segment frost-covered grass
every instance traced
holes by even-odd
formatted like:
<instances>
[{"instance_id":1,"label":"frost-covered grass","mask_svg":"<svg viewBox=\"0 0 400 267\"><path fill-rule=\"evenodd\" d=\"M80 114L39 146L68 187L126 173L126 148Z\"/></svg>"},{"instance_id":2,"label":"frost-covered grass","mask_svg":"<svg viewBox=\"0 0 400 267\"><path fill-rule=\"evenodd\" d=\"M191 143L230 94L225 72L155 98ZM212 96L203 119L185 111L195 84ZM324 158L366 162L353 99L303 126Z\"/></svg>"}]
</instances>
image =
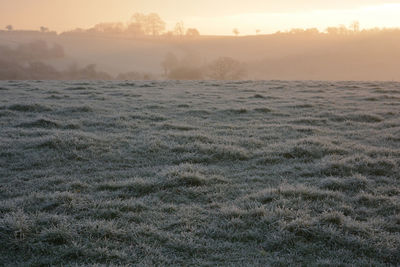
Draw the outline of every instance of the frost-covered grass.
<instances>
[{"instance_id":1,"label":"frost-covered grass","mask_svg":"<svg viewBox=\"0 0 400 267\"><path fill-rule=\"evenodd\" d=\"M400 83L348 82L248 82L0 82L0 265L12 266L19 265L236 265L320 265L397 266L400 262Z\"/></svg>"}]
</instances>

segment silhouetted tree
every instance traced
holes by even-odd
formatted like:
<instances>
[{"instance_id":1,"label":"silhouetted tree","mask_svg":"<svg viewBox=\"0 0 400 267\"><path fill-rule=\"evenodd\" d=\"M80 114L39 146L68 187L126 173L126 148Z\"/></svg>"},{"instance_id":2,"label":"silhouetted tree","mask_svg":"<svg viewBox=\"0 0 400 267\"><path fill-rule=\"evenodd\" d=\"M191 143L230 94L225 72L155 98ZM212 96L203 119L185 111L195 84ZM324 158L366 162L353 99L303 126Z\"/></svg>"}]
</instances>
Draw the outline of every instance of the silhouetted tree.
<instances>
[{"instance_id":1,"label":"silhouetted tree","mask_svg":"<svg viewBox=\"0 0 400 267\"><path fill-rule=\"evenodd\" d=\"M134 23L139 24L142 29L144 32L144 28L147 23L147 16L145 14L141 13L136 13L134 14L133 14L131 18L131 22Z\"/></svg>"},{"instance_id":2,"label":"silhouetted tree","mask_svg":"<svg viewBox=\"0 0 400 267\"><path fill-rule=\"evenodd\" d=\"M241 79L245 76L246 72L244 65L240 62L232 58L228 57L220 57L207 66L207 76L212 79L219 80L236 80Z\"/></svg>"},{"instance_id":3,"label":"silhouetted tree","mask_svg":"<svg viewBox=\"0 0 400 267\"><path fill-rule=\"evenodd\" d=\"M148 18L148 26L150 30L152 35L155 36L159 35L165 31L166 23L161 19L159 15L155 13L152 13L147 16Z\"/></svg>"},{"instance_id":4,"label":"silhouetted tree","mask_svg":"<svg viewBox=\"0 0 400 267\"><path fill-rule=\"evenodd\" d=\"M181 36L183 36L185 32L184 24L181 20L181 22L176 23L174 30L174 34L177 36L183 37Z\"/></svg>"},{"instance_id":5,"label":"silhouetted tree","mask_svg":"<svg viewBox=\"0 0 400 267\"><path fill-rule=\"evenodd\" d=\"M131 36L135 37L139 36L144 35L144 33L142 29L142 27L139 23L133 22L128 24L126 29L126 33Z\"/></svg>"},{"instance_id":6,"label":"silhouetted tree","mask_svg":"<svg viewBox=\"0 0 400 267\"><path fill-rule=\"evenodd\" d=\"M50 30L46 27L42 26L40 27L40 31L44 33L49 31Z\"/></svg>"},{"instance_id":7,"label":"silhouetted tree","mask_svg":"<svg viewBox=\"0 0 400 267\"><path fill-rule=\"evenodd\" d=\"M328 34L332 35L336 35L339 34L339 29L336 27L329 27L325 30Z\"/></svg>"},{"instance_id":8,"label":"silhouetted tree","mask_svg":"<svg viewBox=\"0 0 400 267\"><path fill-rule=\"evenodd\" d=\"M342 24L343 25L339 25L339 27L328 27L326 30L327 33L331 35L344 35L349 34L349 30L346 26Z\"/></svg>"},{"instance_id":9,"label":"silhouetted tree","mask_svg":"<svg viewBox=\"0 0 400 267\"><path fill-rule=\"evenodd\" d=\"M8 25L5 27L8 31L12 31L13 30L13 26L12 25Z\"/></svg>"},{"instance_id":10,"label":"silhouetted tree","mask_svg":"<svg viewBox=\"0 0 400 267\"><path fill-rule=\"evenodd\" d=\"M355 33L359 33L360 31L360 23L358 21L354 21L350 26L350 27L353 31Z\"/></svg>"},{"instance_id":11,"label":"silhouetted tree","mask_svg":"<svg viewBox=\"0 0 400 267\"><path fill-rule=\"evenodd\" d=\"M339 27L339 34L344 35L348 34L349 32L348 28L344 25L342 23Z\"/></svg>"},{"instance_id":12,"label":"silhouetted tree","mask_svg":"<svg viewBox=\"0 0 400 267\"><path fill-rule=\"evenodd\" d=\"M166 23L161 19L159 15L155 13L151 13L147 15L140 13L135 13L132 17L133 22L138 23L141 27L142 31L147 35L150 35L157 36L161 34L165 31Z\"/></svg>"},{"instance_id":13,"label":"silhouetted tree","mask_svg":"<svg viewBox=\"0 0 400 267\"><path fill-rule=\"evenodd\" d=\"M200 36L200 32L195 28L188 28L186 32L186 36L191 37L196 37Z\"/></svg>"}]
</instances>

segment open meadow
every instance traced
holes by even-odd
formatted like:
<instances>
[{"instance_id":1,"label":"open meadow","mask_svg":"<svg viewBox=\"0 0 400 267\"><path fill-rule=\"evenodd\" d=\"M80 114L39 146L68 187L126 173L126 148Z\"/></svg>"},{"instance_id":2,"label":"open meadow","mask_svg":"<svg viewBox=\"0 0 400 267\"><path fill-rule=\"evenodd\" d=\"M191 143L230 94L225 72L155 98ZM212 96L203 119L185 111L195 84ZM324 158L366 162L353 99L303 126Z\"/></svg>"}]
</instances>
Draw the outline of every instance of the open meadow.
<instances>
[{"instance_id":1,"label":"open meadow","mask_svg":"<svg viewBox=\"0 0 400 267\"><path fill-rule=\"evenodd\" d=\"M345 265L368 266L398 266L400 262L400 83L390 82L249 81L227 82L208 81L86 82L41 81L0 81L0 265L9 266L81 265L194 266L296 265L313 266Z\"/></svg>"}]
</instances>

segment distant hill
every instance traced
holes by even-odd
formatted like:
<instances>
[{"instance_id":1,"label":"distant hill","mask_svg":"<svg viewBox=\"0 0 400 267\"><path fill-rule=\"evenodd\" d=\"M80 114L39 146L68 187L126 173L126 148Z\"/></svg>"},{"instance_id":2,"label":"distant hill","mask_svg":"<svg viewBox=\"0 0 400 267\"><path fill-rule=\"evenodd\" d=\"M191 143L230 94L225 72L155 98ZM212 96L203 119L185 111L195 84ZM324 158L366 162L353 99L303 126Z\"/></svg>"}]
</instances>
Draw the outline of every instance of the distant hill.
<instances>
[{"instance_id":1,"label":"distant hill","mask_svg":"<svg viewBox=\"0 0 400 267\"><path fill-rule=\"evenodd\" d=\"M400 43L400 30L373 30L360 32L330 33L299 31L266 35L236 37L230 36L197 36L193 38L170 36L144 36L136 37L114 34L79 32L70 32L59 34L52 32L26 31L0 31L0 45L12 47L37 40L42 40L50 44L58 44L63 47L65 54L64 58L52 59L46 59L45 62L58 69L65 69L71 65L84 66L91 64L96 64L97 68L114 76L120 73L149 73L152 77L166 78L162 64L167 54L173 54L179 62L179 69L202 69L216 59L222 57L229 57L243 63L247 70L246 79L322 80L400 80L400 53L398 47Z\"/></svg>"}]
</instances>

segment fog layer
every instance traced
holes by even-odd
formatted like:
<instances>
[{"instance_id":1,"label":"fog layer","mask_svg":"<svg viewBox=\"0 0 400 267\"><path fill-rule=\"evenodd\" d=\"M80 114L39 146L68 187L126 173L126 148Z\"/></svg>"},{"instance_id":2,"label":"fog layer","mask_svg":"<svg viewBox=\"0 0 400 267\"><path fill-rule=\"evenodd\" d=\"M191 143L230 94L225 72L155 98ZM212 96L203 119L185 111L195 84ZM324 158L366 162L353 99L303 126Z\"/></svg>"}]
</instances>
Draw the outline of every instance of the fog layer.
<instances>
[{"instance_id":1,"label":"fog layer","mask_svg":"<svg viewBox=\"0 0 400 267\"><path fill-rule=\"evenodd\" d=\"M356 28L351 30L346 28L331 28L322 33L312 29L306 30L296 29L289 32L265 35L225 37L201 36L196 29L185 30L178 25L174 32L160 33L147 28L148 34L138 31L133 23L127 27L116 24L110 28L110 24L100 24L90 30L77 30L60 34L50 32L22 31L0 31L0 79L119 79L123 80L164 79L200 80L205 79L230 80L243 79L321 80L399 80L400 55L398 47L400 40L400 30L378 30L360 31ZM130 27L131 34L126 34Z\"/></svg>"}]
</instances>

